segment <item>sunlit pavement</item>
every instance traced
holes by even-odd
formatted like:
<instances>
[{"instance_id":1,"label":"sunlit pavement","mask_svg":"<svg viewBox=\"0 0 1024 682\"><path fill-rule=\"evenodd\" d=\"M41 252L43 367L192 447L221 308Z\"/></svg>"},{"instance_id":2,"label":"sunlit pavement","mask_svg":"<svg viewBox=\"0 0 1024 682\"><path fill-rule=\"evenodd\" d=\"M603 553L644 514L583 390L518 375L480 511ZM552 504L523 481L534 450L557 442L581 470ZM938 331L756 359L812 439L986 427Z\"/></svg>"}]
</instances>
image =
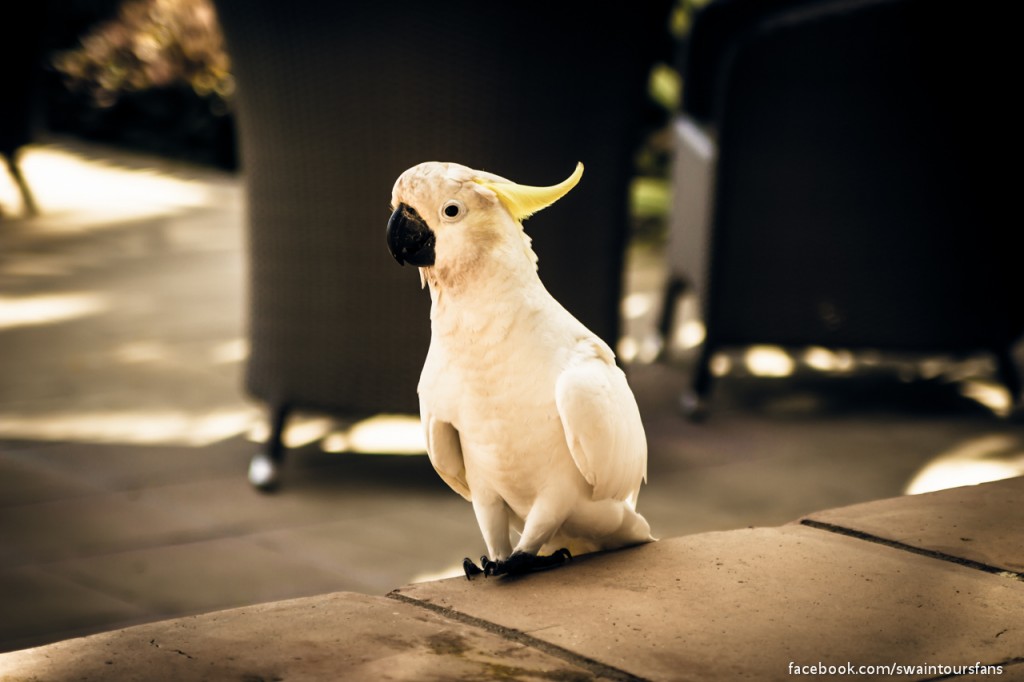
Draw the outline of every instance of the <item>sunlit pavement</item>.
<instances>
[{"instance_id":1,"label":"sunlit pavement","mask_svg":"<svg viewBox=\"0 0 1024 682\"><path fill-rule=\"evenodd\" d=\"M297 420L286 441L292 446L282 492L268 497L254 492L245 481L245 467L262 430L262 411L239 390L246 351L243 314L243 194L237 177L66 142L30 148L21 165L40 207L40 216L22 219L15 186L0 175L0 604L0 651L177 615L340 590L381 594L408 582L457 573L462 557L483 552L470 506L440 483L425 457L353 454L392 438L394 449L417 449L418 430L407 423L383 420L354 426L311 414ZM678 416L678 395L686 384L685 357L702 336L698 323L687 322L672 341L676 365L648 364L661 349L651 330L658 313L661 270L657 249L639 246L632 251L624 310L629 336L619 345L644 414L650 445L650 479L638 503L658 537L786 523L814 511L875 499L1024 474L1024 437L1019 426L1004 419L1008 407L987 359L896 358L812 349L793 354L774 348L754 348L721 355L714 364L718 378L708 421L695 425Z\"/></svg>"}]
</instances>

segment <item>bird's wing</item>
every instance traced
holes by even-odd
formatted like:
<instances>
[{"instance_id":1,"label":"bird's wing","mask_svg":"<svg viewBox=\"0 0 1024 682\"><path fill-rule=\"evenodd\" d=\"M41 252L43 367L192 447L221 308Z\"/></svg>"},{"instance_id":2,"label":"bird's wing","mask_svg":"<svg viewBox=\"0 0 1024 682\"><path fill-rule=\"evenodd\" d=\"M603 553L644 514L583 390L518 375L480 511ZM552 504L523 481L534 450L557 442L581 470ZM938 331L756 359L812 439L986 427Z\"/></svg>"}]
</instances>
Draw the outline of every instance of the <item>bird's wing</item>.
<instances>
[{"instance_id":1,"label":"bird's wing","mask_svg":"<svg viewBox=\"0 0 1024 682\"><path fill-rule=\"evenodd\" d=\"M570 364L559 376L556 383L556 403L569 448L576 465L585 478L593 487L593 499L611 499L628 500L634 508L641 483L646 480L647 458L647 443L637 404L623 373L615 364L610 349L592 341L581 343Z\"/></svg>"},{"instance_id":2,"label":"bird's wing","mask_svg":"<svg viewBox=\"0 0 1024 682\"><path fill-rule=\"evenodd\" d=\"M452 424L438 419L429 413L424 412L421 416L425 430L428 456L434 468L442 479L455 491L467 500L471 500L471 493L467 480L462 450L458 432Z\"/></svg>"}]
</instances>

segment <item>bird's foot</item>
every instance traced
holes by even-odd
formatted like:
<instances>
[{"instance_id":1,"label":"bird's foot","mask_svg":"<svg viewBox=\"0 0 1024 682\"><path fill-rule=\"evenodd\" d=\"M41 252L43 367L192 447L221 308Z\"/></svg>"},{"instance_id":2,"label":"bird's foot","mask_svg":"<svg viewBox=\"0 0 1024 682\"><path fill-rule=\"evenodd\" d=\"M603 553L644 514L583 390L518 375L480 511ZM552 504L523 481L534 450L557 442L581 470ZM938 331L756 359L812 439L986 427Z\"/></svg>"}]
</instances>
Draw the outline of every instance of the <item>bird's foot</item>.
<instances>
[{"instance_id":1,"label":"bird's foot","mask_svg":"<svg viewBox=\"0 0 1024 682\"><path fill-rule=\"evenodd\" d=\"M515 552L506 560L497 562L489 561L484 563L483 571L485 576L518 575L550 569L564 564L571 560L572 556L568 549L562 548L547 556L543 556L522 552Z\"/></svg>"},{"instance_id":2,"label":"bird's foot","mask_svg":"<svg viewBox=\"0 0 1024 682\"><path fill-rule=\"evenodd\" d=\"M484 573L483 569L475 564L469 557L463 559L463 567L467 580L471 580L475 576ZM482 557L482 559L486 559L486 557Z\"/></svg>"},{"instance_id":3,"label":"bird's foot","mask_svg":"<svg viewBox=\"0 0 1024 682\"><path fill-rule=\"evenodd\" d=\"M481 557L479 566L467 557L463 561L463 568L467 579L471 580L476 576L482 574L486 577L506 575L518 575L545 570L563 565L572 559L572 555L567 548L562 548L547 556L543 556L522 552L514 552L508 559L501 561L494 561L485 556Z\"/></svg>"},{"instance_id":4,"label":"bird's foot","mask_svg":"<svg viewBox=\"0 0 1024 682\"><path fill-rule=\"evenodd\" d=\"M498 563L491 560L486 555L480 557L480 565L475 564L470 558L464 558L463 563L463 567L466 577L470 580L477 575L484 574L485 577L491 575Z\"/></svg>"}]
</instances>

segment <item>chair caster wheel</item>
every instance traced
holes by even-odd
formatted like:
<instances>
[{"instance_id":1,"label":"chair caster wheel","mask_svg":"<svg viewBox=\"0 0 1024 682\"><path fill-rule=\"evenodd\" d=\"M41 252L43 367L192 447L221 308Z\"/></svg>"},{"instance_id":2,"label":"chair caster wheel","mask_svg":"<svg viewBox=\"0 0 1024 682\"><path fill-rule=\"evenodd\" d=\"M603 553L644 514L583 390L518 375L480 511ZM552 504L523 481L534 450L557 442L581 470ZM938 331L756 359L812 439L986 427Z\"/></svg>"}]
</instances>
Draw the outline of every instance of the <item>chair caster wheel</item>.
<instances>
[{"instance_id":1,"label":"chair caster wheel","mask_svg":"<svg viewBox=\"0 0 1024 682\"><path fill-rule=\"evenodd\" d=\"M260 491L267 492L275 490L280 485L280 464L267 454L263 452L259 452L252 457L248 470L248 479L251 485Z\"/></svg>"}]
</instances>

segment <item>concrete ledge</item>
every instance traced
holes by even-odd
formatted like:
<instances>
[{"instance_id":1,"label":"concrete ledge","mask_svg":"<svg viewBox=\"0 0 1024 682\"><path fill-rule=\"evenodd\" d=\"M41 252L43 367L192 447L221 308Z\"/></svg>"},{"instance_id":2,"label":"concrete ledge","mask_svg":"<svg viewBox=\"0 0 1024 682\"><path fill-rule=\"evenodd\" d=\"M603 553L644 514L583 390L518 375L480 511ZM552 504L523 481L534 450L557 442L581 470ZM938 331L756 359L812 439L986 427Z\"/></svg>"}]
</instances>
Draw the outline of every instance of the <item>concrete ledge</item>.
<instances>
[{"instance_id":1,"label":"concrete ledge","mask_svg":"<svg viewBox=\"0 0 1024 682\"><path fill-rule=\"evenodd\" d=\"M549 573L512 583L494 581L480 584L452 581L415 585L398 591L407 598L491 622L642 677L661 680L780 679L787 677L789 663L962 663L1009 661L1024 655L1024 583L813 528L790 526L706 534L669 540L631 550L578 561L570 574Z\"/></svg>"},{"instance_id":2,"label":"concrete ledge","mask_svg":"<svg viewBox=\"0 0 1024 682\"><path fill-rule=\"evenodd\" d=\"M891 675L875 668L857 679L1024 679L1024 575L1020 573L1024 479L1011 480L823 512L788 526L704 534L666 540L623 551L581 557L564 568L515 579L449 580L405 586L385 598L343 593L263 605L150 624L0 656L0 681L36 680L431 680L460 679L545 680L792 680L792 666L915 665L908 674ZM1000 674L967 676L938 666L972 666L979 663L999 666Z\"/></svg>"},{"instance_id":3,"label":"concrete ledge","mask_svg":"<svg viewBox=\"0 0 1024 682\"><path fill-rule=\"evenodd\" d=\"M242 680L250 682L280 680L319 680L544 679L590 679L588 672L570 663L495 634L392 599L349 593L335 593L154 623L68 641L0 656L0 681L138 680L142 681Z\"/></svg>"},{"instance_id":4,"label":"concrete ledge","mask_svg":"<svg viewBox=\"0 0 1024 682\"><path fill-rule=\"evenodd\" d=\"M1024 573L1024 476L992 483L951 489L912 497L883 500L815 513L803 521L809 525L848 530L855 534L892 542L929 552L962 559L967 563L989 567L994 571Z\"/></svg>"}]
</instances>

